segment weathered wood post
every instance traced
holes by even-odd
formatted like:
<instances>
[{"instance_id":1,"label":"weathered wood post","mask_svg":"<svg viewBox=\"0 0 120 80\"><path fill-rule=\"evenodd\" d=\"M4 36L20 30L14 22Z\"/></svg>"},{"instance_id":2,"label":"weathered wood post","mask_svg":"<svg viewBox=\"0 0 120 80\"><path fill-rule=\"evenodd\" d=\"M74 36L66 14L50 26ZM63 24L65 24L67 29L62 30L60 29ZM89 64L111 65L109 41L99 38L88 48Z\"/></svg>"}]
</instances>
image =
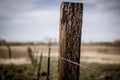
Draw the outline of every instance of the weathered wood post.
<instances>
[{"instance_id":1,"label":"weathered wood post","mask_svg":"<svg viewBox=\"0 0 120 80\"><path fill-rule=\"evenodd\" d=\"M41 73L40 75L42 63L42 51L41 53L38 66L38 71L37 76L37 80L40 80Z\"/></svg>"},{"instance_id":2,"label":"weathered wood post","mask_svg":"<svg viewBox=\"0 0 120 80\"><path fill-rule=\"evenodd\" d=\"M33 56L31 47L28 47L28 54L31 61L32 65L34 65L35 68L36 66L35 60Z\"/></svg>"},{"instance_id":3,"label":"weathered wood post","mask_svg":"<svg viewBox=\"0 0 120 80\"><path fill-rule=\"evenodd\" d=\"M51 48L49 48L48 55L48 61L47 74L47 80L50 80L50 54Z\"/></svg>"},{"instance_id":4,"label":"weathered wood post","mask_svg":"<svg viewBox=\"0 0 120 80\"><path fill-rule=\"evenodd\" d=\"M8 49L9 59L11 59L12 58L11 49L10 45L7 45Z\"/></svg>"},{"instance_id":5,"label":"weathered wood post","mask_svg":"<svg viewBox=\"0 0 120 80\"><path fill-rule=\"evenodd\" d=\"M61 6L60 21L60 43L59 41L60 47L60 57L70 60L75 62L80 63L80 52L81 38L81 34L82 22L83 8L83 4L81 3L64 2L63 2ZM58 77L58 80L79 80L79 71L80 67L79 66L68 62L61 59L59 59Z\"/></svg>"},{"instance_id":6,"label":"weathered wood post","mask_svg":"<svg viewBox=\"0 0 120 80\"><path fill-rule=\"evenodd\" d=\"M50 80L50 58L51 46L51 39L49 39L48 46L48 61L47 74L47 80Z\"/></svg>"}]
</instances>

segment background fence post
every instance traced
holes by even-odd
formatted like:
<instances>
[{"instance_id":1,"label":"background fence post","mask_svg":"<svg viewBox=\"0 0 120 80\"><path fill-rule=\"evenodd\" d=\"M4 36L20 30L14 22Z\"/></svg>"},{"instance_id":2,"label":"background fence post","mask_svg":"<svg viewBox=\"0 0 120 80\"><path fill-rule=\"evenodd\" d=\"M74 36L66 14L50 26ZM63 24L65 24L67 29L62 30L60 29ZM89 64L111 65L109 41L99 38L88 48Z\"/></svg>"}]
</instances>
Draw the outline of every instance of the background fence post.
<instances>
[{"instance_id":1,"label":"background fence post","mask_svg":"<svg viewBox=\"0 0 120 80\"><path fill-rule=\"evenodd\" d=\"M37 80L40 80L40 76L41 76L40 72L41 72L42 60L42 51L39 59L38 70L37 76Z\"/></svg>"},{"instance_id":2,"label":"background fence post","mask_svg":"<svg viewBox=\"0 0 120 80\"><path fill-rule=\"evenodd\" d=\"M61 21L60 24L60 57L62 57L78 63L80 63L80 52L81 38L81 34L82 22L83 8L83 4L81 3L64 2L63 2L61 6L60 21ZM80 67L76 65L70 63L60 59L59 60L58 76L58 80L79 80L79 71Z\"/></svg>"},{"instance_id":3,"label":"background fence post","mask_svg":"<svg viewBox=\"0 0 120 80\"><path fill-rule=\"evenodd\" d=\"M10 45L6 46L8 47L9 59L11 59L12 58L11 49Z\"/></svg>"},{"instance_id":4,"label":"background fence post","mask_svg":"<svg viewBox=\"0 0 120 80\"><path fill-rule=\"evenodd\" d=\"M49 79L50 77L50 54L51 48L49 46L48 55L48 61L47 74L47 80L51 80Z\"/></svg>"},{"instance_id":5,"label":"background fence post","mask_svg":"<svg viewBox=\"0 0 120 80\"><path fill-rule=\"evenodd\" d=\"M36 62L34 58L33 53L31 47L28 47L28 54L32 64L36 69Z\"/></svg>"}]
</instances>

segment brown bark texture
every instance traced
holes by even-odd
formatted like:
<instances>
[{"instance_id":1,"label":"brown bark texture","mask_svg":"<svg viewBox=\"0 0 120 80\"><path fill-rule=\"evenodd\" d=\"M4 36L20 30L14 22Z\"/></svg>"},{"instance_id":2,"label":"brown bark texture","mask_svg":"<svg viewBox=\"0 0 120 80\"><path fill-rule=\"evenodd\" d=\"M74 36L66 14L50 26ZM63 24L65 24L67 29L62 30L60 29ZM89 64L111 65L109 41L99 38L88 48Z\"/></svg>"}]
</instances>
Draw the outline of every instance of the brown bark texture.
<instances>
[{"instance_id":1,"label":"brown bark texture","mask_svg":"<svg viewBox=\"0 0 120 80\"><path fill-rule=\"evenodd\" d=\"M60 57L62 57L69 60L79 63L80 63L80 53L81 37L82 22L83 8L83 4L81 3L64 2L63 2L61 5L60 22L60 39L59 43L60 47L59 46ZM79 72L80 68L79 66L63 60L59 59L58 72L58 80L79 80Z\"/></svg>"}]
</instances>

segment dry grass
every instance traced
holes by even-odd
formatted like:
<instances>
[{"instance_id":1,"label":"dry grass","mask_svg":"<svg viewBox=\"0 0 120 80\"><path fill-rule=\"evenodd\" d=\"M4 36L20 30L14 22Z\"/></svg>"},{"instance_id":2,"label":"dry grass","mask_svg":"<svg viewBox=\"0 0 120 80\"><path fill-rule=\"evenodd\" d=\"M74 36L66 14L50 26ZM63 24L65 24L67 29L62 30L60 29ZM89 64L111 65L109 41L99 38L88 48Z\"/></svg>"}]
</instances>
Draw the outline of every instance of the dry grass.
<instances>
[{"instance_id":1,"label":"dry grass","mask_svg":"<svg viewBox=\"0 0 120 80\"><path fill-rule=\"evenodd\" d=\"M82 62L97 63L102 63L106 64L104 63L115 64L113 63L117 64L120 63L120 47L118 46L119 47L114 46L98 45L82 45L81 50L81 60ZM27 62L30 63L29 61L28 48L29 46L32 49L33 55L37 56L38 54L39 56L42 51L43 55L43 56L47 56L48 54L48 46L46 45L13 45L9 48L11 48L12 58L12 60L7 59L9 58L8 48L5 46L0 46L0 63L22 63L21 61L23 61L23 63L27 63ZM59 55L58 52L58 45L52 45L51 48L51 56L54 57L58 56ZM6 59L4 60L1 59ZM16 62L13 61L15 60Z\"/></svg>"}]
</instances>

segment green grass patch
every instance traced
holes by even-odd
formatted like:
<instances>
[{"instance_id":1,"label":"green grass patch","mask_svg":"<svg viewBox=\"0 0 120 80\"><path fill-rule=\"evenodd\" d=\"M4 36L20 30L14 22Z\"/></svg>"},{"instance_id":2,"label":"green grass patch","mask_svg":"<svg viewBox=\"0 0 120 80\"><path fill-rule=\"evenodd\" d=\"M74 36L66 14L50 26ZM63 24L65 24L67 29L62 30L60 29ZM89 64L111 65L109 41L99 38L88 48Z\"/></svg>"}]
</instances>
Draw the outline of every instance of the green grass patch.
<instances>
[{"instance_id":1,"label":"green grass patch","mask_svg":"<svg viewBox=\"0 0 120 80\"><path fill-rule=\"evenodd\" d=\"M120 64L104 64L88 63L83 63L83 62L80 64L84 65L84 66L81 66L80 69L80 80L106 80L104 79L111 80L120 80ZM30 65L18 65L20 66L14 65L0 65L0 80L36 80L37 76L37 68L36 70L34 66L29 64ZM54 59L56 58L51 58L50 71L50 80L57 80L58 60ZM47 57L43 57L41 69L41 72L40 73L42 74L40 78L40 80L46 80L47 68ZM87 67L83 67L85 66L86 66Z\"/></svg>"}]
</instances>

